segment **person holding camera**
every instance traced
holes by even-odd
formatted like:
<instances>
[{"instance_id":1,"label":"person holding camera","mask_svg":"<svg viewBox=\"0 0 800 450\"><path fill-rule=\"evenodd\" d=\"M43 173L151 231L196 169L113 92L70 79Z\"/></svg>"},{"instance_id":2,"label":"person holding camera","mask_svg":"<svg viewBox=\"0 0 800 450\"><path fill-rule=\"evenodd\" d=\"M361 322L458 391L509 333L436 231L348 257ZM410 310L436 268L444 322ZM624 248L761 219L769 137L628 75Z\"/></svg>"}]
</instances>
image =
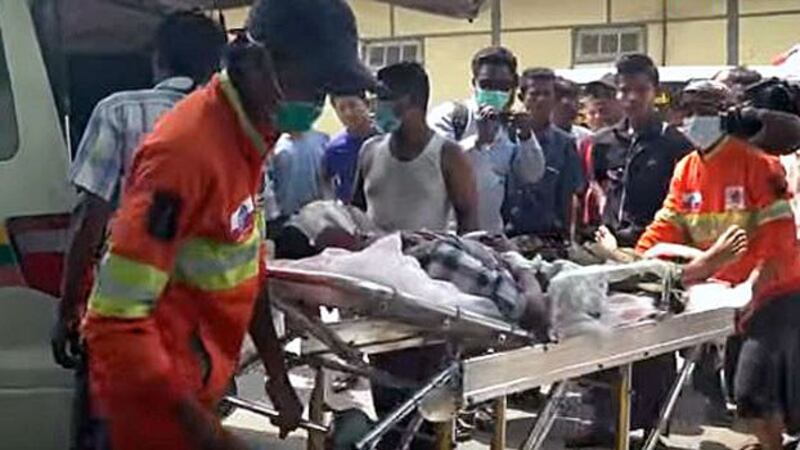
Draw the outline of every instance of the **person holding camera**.
<instances>
[{"instance_id":1,"label":"person holding camera","mask_svg":"<svg viewBox=\"0 0 800 450\"><path fill-rule=\"evenodd\" d=\"M670 185L670 189L662 208L637 243L636 251L658 257L676 256L655 251L658 244L681 244L701 250L683 269L682 280L685 285L713 278L733 285L749 281L753 283L753 298L743 312L737 325L743 340L734 377L734 390L740 416L747 419L759 441L758 449L777 450L782 448L782 431L793 433L800 430L800 392L797 388L800 375L800 326L794 318L800 314L800 260L785 174L777 159L763 152L745 139L756 127L754 120L769 114L746 109L723 112L722 103L716 101L720 92L712 82L688 86L689 115L684 122L683 131L696 150L678 163Z\"/></svg>"},{"instance_id":2,"label":"person holding camera","mask_svg":"<svg viewBox=\"0 0 800 450\"><path fill-rule=\"evenodd\" d=\"M529 113L511 113L518 82L516 57L508 50L502 47L488 47L478 52L473 58L472 66L474 97L464 102L448 102L434 109L428 116L428 122L433 129L444 136L459 143L467 153L474 169L478 192L478 228L496 234L504 233L504 224L501 208L506 196L506 185L509 177L512 173L519 179L531 184L541 179L545 171L544 155L532 131L533 123Z\"/></svg>"},{"instance_id":3,"label":"person holding camera","mask_svg":"<svg viewBox=\"0 0 800 450\"><path fill-rule=\"evenodd\" d=\"M545 156L546 169L543 178L535 183L529 183L512 175L509 183L510 187L506 207L508 220L507 229L509 235L530 234L553 236L568 239L574 217L572 213L573 197L585 186L585 179L577 151L574 137L553 123L552 118L556 103L556 76L553 70L546 68L532 68L524 71L521 78L519 97L533 120L533 130Z\"/></svg>"}]
</instances>

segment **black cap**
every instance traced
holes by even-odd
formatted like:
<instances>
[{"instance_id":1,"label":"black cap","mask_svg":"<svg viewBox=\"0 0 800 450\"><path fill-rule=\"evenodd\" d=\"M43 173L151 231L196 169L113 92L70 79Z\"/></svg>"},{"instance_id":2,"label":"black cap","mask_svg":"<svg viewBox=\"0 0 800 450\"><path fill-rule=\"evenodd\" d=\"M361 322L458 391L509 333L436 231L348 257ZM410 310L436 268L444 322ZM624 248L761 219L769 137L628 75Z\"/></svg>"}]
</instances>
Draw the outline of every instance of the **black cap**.
<instances>
[{"instance_id":1,"label":"black cap","mask_svg":"<svg viewBox=\"0 0 800 450\"><path fill-rule=\"evenodd\" d=\"M616 92L617 88L615 75L612 73L605 73L600 79L587 83L584 89L586 95L597 97L603 97Z\"/></svg>"},{"instance_id":2,"label":"black cap","mask_svg":"<svg viewBox=\"0 0 800 450\"><path fill-rule=\"evenodd\" d=\"M252 8L248 19L247 28L251 38L261 43L277 54L298 60L322 89L333 94L350 94L374 89L376 82L370 70L364 66L359 57L359 42L355 18L351 9L344 0L259 0Z\"/></svg>"}]
</instances>

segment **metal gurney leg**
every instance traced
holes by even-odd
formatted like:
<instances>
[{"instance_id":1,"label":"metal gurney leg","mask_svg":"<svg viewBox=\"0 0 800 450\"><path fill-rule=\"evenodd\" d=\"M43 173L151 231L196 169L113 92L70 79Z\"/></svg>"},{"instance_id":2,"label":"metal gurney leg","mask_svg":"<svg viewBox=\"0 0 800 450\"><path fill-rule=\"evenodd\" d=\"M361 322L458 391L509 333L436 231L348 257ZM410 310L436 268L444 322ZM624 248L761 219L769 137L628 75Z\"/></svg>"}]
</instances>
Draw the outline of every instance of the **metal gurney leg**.
<instances>
[{"instance_id":1,"label":"metal gurney leg","mask_svg":"<svg viewBox=\"0 0 800 450\"><path fill-rule=\"evenodd\" d=\"M667 401L663 406L660 413L658 424L649 435L645 444L642 450L653 450L657 444L660 436L667 424L673 412L682 389L696 366L696 361L702 356L702 346L697 346L692 349L689 356L685 361L677 378L671 387Z\"/></svg>"},{"instance_id":2,"label":"metal gurney leg","mask_svg":"<svg viewBox=\"0 0 800 450\"><path fill-rule=\"evenodd\" d=\"M620 366L620 378L617 386L617 390L616 394L618 397L619 408L617 420L615 450L629 450L630 442L631 404L632 384L632 363Z\"/></svg>"},{"instance_id":3,"label":"metal gurney leg","mask_svg":"<svg viewBox=\"0 0 800 450\"><path fill-rule=\"evenodd\" d=\"M409 399L394 410L385 418L380 422L365 436L355 445L358 450L371 450L375 448L380 440L388 431L409 414L416 409L428 393L435 389L447 383L454 377L458 370L459 365L457 362L452 364L436 375L424 386L419 390Z\"/></svg>"},{"instance_id":4,"label":"metal gurney leg","mask_svg":"<svg viewBox=\"0 0 800 450\"><path fill-rule=\"evenodd\" d=\"M547 402L542 410L539 414L530 432L519 448L521 450L538 450L544 442L555 421L558 412L565 396L567 382L561 382L554 385L548 396Z\"/></svg>"}]
</instances>

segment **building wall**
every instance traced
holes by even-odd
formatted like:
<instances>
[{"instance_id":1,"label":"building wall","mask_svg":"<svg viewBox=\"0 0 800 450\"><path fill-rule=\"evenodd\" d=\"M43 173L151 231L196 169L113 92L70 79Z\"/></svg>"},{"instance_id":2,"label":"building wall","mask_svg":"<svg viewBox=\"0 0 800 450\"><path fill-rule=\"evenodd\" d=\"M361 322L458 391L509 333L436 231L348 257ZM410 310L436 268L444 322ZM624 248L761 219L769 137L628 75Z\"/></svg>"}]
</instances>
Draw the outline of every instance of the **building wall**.
<instances>
[{"instance_id":1,"label":"building wall","mask_svg":"<svg viewBox=\"0 0 800 450\"><path fill-rule=\"evenodd\" d=\"M644 46L648 54L660 65L724 65L727 60L727 0L501 0L501 43L516 53L521 67L542 66L565 68L574 67L573 37L575 28L590 26L640 25L646 30ZM424 64L432 79L432 105L448 100L464 98L470 94L470 59L477 50L491 43L491 17L487 8L473 22L447 18L390 6L373 0L348 0L355 13L361 37L367 42L414 38L422 42ZM800 0L739 0L739 57L742 64L767 64L778 54L800 41ZM340 127L329 106L319 124L322 130L332 132ZM241 26L246 18L246 9L231 10L227 15L228 27Z\"/></svg>"}]
</instances>

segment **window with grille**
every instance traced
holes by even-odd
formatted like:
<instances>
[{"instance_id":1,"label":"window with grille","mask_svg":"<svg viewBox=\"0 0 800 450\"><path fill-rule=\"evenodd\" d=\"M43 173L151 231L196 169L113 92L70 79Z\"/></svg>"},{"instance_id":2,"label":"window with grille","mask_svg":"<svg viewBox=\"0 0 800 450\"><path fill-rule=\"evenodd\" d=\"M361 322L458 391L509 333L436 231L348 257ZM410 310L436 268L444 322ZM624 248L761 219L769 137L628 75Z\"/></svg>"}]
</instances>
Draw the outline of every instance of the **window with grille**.
<instances>
[{"instance_id":1,"label":"window with grille","mask_svg":"<svg viewBox=\"0 0 800 450\"><path fill-rule=\"evenodd\" d=\"M19 146L19 139L14 99L8 67L3 44L2 33L0 33L0 161L9 160L16 154Z\"/></svg>"},{"instance_id":2,"label":"window with grille","mask_svg":"<svg viewBox=\"0 0 800 450\"><path fill-rule=\"evenodd\" d=\"M577 29L574 34L574 64L614 62L621 55L632 53L645 53L645 27L636 27L604 28L593 28Z\"/></svg>"},{"instance_id":3,"label":"window with grille","mask_svg":"<svg viewBox=\"0 0 800 450\"><path fill-rule=\"evenodd\" d=\"M423 63L422 44L421 40L404 40L402 41L379 41L364 43L362 50L362 54L365 64L372 69L376 71L386 66L406 61Z\"/></svg>"}]
</instances>

